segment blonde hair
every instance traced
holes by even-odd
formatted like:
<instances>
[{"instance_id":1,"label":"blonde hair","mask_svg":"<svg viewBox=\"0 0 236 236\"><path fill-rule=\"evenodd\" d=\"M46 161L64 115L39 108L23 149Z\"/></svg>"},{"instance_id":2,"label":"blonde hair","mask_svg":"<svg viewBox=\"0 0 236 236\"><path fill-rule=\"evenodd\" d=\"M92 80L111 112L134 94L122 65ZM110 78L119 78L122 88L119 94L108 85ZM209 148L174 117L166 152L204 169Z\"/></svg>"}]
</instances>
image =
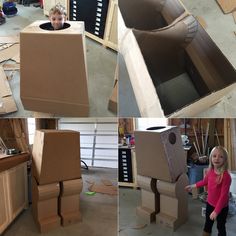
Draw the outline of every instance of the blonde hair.
<instances>
[{"instance_id":1,"label":"blonde hair","mask_svg":"<svg viewBox=\"0 0 236 236\"><path fill-rule=\"evenodd\" d=\"M64 7L59 3L57 4L53 7L51 8L49 12L49 16L54 15L52 14L57 14L66 16L66 12L65 7Z\"/></svg>"},{"instance_id":2,"label":"blonde hair","mask_svg":"<svg viewBox=\"0 0 236 236\"><path fill-rule=\"evenodd\" d=\"M228 153L226 149L222 146L215 146L211 151L209 158L209 169L214 169L214 167L212 163L212 157L215 150L216 150L220 151L223 157L223 159L224 161L222 166L218 169L219 175L217 179L217 183L221 183L223 176L224 171L228 170Z\"/></svg>"}]
</instances>

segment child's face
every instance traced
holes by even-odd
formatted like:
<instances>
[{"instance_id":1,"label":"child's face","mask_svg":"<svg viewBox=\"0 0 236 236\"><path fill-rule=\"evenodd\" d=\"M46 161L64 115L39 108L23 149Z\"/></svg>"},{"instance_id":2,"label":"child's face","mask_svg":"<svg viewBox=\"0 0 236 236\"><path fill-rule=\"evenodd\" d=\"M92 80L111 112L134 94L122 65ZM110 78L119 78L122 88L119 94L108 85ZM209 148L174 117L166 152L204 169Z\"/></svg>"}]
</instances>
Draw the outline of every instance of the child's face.
<instances>
[{"instance_id":1,"label":"child's face","mask_svg":"<svg viewBox=\"0 0 236 236\"><path fill-rule=\"evenodd\" d=\"M220 150L216 149L215 149L212 154L212 163L215 168L221 168L219 167L223 166L224 162L224 158L222 152Z\"/></svg>"},{"instance_id":2,"label":"child's face","mask_svg":"<svg viewBox=\"0 0 236 236\"><path fill-rule=\"evenodd\" d=\"M65 22L65 18L64 15L63 15L56 13L54 14L52 14L49 19L50 19L50 21L55 31L56 30L63 28L64 22Z\"/></svg>"}]
</instances>

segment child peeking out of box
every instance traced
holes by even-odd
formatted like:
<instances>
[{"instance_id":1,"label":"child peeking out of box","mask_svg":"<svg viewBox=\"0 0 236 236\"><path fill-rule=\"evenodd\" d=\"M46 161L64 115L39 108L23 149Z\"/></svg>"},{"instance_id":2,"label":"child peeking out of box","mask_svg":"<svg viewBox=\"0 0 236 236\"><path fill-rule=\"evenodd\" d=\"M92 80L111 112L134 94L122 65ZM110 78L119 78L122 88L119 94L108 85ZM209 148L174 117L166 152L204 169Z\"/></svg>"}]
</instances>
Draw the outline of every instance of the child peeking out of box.
<instances>
[{"instance_id":1,"label":"child peeking out of box","mask_svg":"<svg viewBox=\"0 0 236 236\"><path fill-rule=\"evenodd\" d=\"M49 18L50 22L40 25L40 29L41 28L45 30L58 30L65 29L71 26L65 22L66 18L66 12L64 7L59 3L50 9L49 14Z\"/></svg>"},{"instance_id":2,"label":"child peeking out of box","mask_svg":"<svg viewBox=\"0 0 236 236\"><path fill-rule=\"evenodd\" d=\"M51 8L49 12L49 19L51 23L52 30L59 30L64 28L64 24L66 19L66 12L64 7L59 3L58 4Z\"/></svg>"}]
</instances>

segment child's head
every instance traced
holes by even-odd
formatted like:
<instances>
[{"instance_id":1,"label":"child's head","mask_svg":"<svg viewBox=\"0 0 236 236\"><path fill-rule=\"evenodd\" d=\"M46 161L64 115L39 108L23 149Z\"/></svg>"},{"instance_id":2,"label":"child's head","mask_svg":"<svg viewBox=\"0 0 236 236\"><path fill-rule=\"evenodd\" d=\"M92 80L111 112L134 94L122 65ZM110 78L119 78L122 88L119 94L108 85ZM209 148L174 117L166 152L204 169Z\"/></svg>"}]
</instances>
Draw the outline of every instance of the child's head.
<instances>
[{"instance_id":1,"label":"child's head","mask_svg":"<svg viewBox=\"0 0 236 236\"><path fill-rule=\"evenodd\" d=\"M213 148L210 154L209 161L209 168L213 169L217 169L220 173L222 173L226 170L228 170L228 153L226 149L224 147L220 146L217 146Z\"/></svg>"},{"instance_id":2,"label":"child's head","mask_svg":"<svg viewBox=\"0 0 236 236\"><path fill-rule=\"evenodd\" d=\"M53 28L55 29L53 30L57 30L63 28L66 17L66 13L65 8L60 4L58 4L52 8L51 9L49 12L49 19L51 23Z\"/></svg>"}]
</instances>

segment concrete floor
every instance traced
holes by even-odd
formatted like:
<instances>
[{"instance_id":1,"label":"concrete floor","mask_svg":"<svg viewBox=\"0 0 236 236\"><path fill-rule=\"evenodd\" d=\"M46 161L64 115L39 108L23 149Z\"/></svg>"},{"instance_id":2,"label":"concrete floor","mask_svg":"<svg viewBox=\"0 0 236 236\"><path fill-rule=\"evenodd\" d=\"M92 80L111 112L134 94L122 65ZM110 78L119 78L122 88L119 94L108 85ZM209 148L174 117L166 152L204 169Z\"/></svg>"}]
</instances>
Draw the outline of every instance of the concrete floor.
<instances>
[{"instance_id":1,"label":"concrete floor","mask_svg":"<svg viewBox=\"0 0 236 236\"><path fill-rule=\"evenodd\" d=\"M195 16L201 16L205 21L207 25L206 30L207 32L230 62L236 70L236 49L235 36L234 31L236 31L236 25L233 18L231 14L224 15L220 8L215 0L182 0L187 9ZM136 117L140 116L135 99L133 92L132 86L130 83L128 74L124 68L124 72L120 78L120 84L119 99L120 107L119 113L124 117ZM195 116L196 117L206 118L211 117L236 117L236 91L233 91L222 98L222 100L213 106ZM125 67L123 60L119 60L120 66L121 68ZM127 88L127 84L130 84L124 95L123 89Z\"/></svg>"},{"instance_id":2,"label":"concrete floor","mask_svg":"<svg viewBox=\"0 0 236 236\"><path fill-rule=\"evenodd\" d=\"M114 81L114 76L117 60L117 54L112 50L106 48L101 45L93 40L86 38L87 57L88 73L88 84L89 96L90 108L89 117L107 117L116 116L116 114L110 112L107 108L109 98L112 92L113 85ZM30 7L25 7L21 5L17 4L18 11L18 15L10 18L6 18L6 23L0 26L0 36L18 35L21 30L32 22L36 20L47 20L47 17L43 15L43 10L39 8L36 8L31 5ZM19 72L15 72L13 77L10 81L10 85L16 102L17 103L18 111L11 114L6 115L6 117L30 117L37 116L38 113L33 112L24 110L20 99L19 88L20 79ZM52 116L54 115L48 114L38 114L41 116Z\"/></svg>"},{"instance_id":3,"label":"concrete floor","mask_svg":"<svg viewBox=\"0 0 236 236\"><path fill-rule=\"evenodd\" d=\"M119 236L142 236L147 235L164 236L200 236L204 225L204 217L201 216L201 207L206 205L198 200L193 200L189 195L189 217L188 221L174 232L170 229L153 223L152 224L148 224L142 219L136 215L136 207L140 205L141 201L141 191L139 190L127 188L119 188ZM236 214L235 216L228 218L226 226L227 230L227 236L235 236ZM215 223L213 230L212 235L217 235L216 225Z\"/></svg>"},{"instance_id":4,"label":"concrete floor","mask_svg":"<svg viewBox=\"0 0 236 236\"><path fill-rule=\"evenodd\" d=\"M108 168L91 168L88 170L82 170L83 185L84 183L83 190L80 196L80 203L82 218L82 222L66 227L60 227L45 234L40 234L35 224L31 213L31 209L25 210L20 214L3 234L5 236L34 236L38 235L59 236L72 236L76 235L81 236L117 236L117 196L112 196L110 195L97 193L93 196L89 196L84 193L88 190L88 183L85 181L93 181L99 184L101 179L109 179L115 186L117 183L117 170Z\"/></svg>"}]
</instances>

